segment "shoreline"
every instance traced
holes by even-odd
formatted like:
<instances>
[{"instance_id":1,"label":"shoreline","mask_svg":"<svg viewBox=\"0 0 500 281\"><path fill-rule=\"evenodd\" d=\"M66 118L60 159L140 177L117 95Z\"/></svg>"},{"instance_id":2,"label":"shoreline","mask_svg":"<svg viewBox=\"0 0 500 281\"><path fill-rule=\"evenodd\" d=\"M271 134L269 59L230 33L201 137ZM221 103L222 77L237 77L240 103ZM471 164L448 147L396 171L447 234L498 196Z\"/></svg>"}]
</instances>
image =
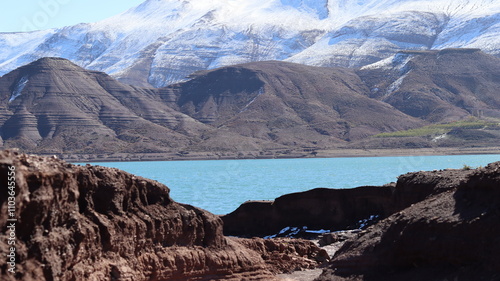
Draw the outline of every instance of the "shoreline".
<instances>
[{"instance_id":1,"label":"shoreline","mask_svg":"<svg viewBox=\"0 0 500 281\"><path fill-rule=\"evenodd\" d=\"M54 154L38 154L44 156L55 156L68 162L75 163L84 163L91 162L95 163L116 162L135 162L158 161L196 161L219 160L241 160L264 159L293 159L316 158L344 158L367 157L391 157L430 156L463 155L500 154L500 146L498 147L478 147L456 148L429 148L407 149L340 149L318 150L310 150L306 149L299 151L279 150L262 152L256 151L232 152L190 152L182 154L178 153L124 153L102 154L74 154L70 153Z\"/></svg>"}]
</instances>

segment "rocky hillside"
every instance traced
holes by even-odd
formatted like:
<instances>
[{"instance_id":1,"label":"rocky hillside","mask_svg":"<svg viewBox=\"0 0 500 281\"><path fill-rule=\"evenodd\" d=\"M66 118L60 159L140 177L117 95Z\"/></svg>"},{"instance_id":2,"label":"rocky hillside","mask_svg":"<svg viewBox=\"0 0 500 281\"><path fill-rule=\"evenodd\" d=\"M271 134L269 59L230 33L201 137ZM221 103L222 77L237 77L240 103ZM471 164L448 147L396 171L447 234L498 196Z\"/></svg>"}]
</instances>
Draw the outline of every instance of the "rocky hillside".
<instances>
[{"instance_id":1,"label":"rocky hillside","mask_svg":"<svg viewBox=\"0 0 500 281\"><path fill-rule=\"evenodd\" d=\"M202 130L207 130L205 125L173 109L161 102L153 90L139 88L123 84L103 73L84 70L67 60L56 58L44 58L14 71L0 78L0 122L2 129L1 137L7 147L19 147L26 151L49 153L57 153L63 151L70 151L76 153L111 153L119 151L139 152L166 151L182 147L189 142L192 136L198 136Z\"/></svg>"},{"instance_id":2,"label":"rocky hillside","mask_svg":"<svg viewBox=\"0 0 500 281\"><path fill-rule=\"evenodd\" d=\"M271 151L279 151L283 155L303 156L315 151L342 148L377 148L497 146L499 135L500 99L496 90L500 87L500 59L475 49L448 49L440 51L416 52L403 52L387 60L359 69L315 67L286 62L272 61L241 64L192 74L189 81L158 89L137 87L123 84L103 73L85 70L66 60L57 58L45 58L20 68L0 78L0 145L6 148L18 147L27 152L58 154L78 154L109 155L115 153L169 153L169 157L198 152L200 158L219 156L224 153L246 157L259 157ZM403 132L437 124L446 128L407 136L391 137L390 133ZM456 121L467 121L466 125L452 125Z\"/></svg>"},{"instance_id":3,"label":"rocky hillside","mask_svg":"<svg viewBox=\"0 0 500 281\"><path fill-rule=\"evenodd\" d=\"M217 216L195 207L174 202L169 196L169 189L164 185L114 169L95 166L75 166L54 158L45 158L6 151L0 151L0 182L2 186L12 185L7 173L15 166L15 183L14 194L8 194L5 188L0 197L0 223L1 231L0 252L15 254L11 264L2 261L0 268L0 280L144 280L273 280L275 274L301 268L315 267L317 263L314 259L319 249L310 241L282 239L270 240L257 239L247 240L223 237L222 222ZM15 198L15 210L10 208L8 196Z\"/></svg>"},{"instance_id":4,"label":"rocky hillside","mask_svg":"<svg viewBox=\"0 0 500 281\"><path fill-rule=\"evenodd\" d=\"M272 61L244 64L195 74L190 81L164 88L175 96L180 111L204 123L217 127L219 131L241 135L245 137L287 146L312 147L326 147L336 144L362 139L374 134L408 129L421 126L426 123L403 113L389 105L366 96L368 89L365 84L355 72L349 69L312 67L298 64Z\"/></svg>"},{"instance_id":5,"label":"rocky hillside","mask_svg":"<svg viewBox=\"0 0 500 281\"><path fill-rule=\"evenodd\" d=\"M447 49L439 51L407 51L401 52L390 58L369 66L363 67L358 73L367 84L370 89L370 96L390 104L408 115L433 122L447 122L462 119L473 114L479 116L500 118L500 96L497 92L500 75L500 67L499 60L495 57L484 54L478 49Z\"/></svg>"},{"instance_id":6,"label":"rocky hillside","mask_svg":"<svg viewBox=\"0 0 500 281\"><path fill-rule=\"evenodd\" d=\"M497 257L500 253L500 240L498 236L500 215L500 161L477 170L459 173L455 171L458 177L446 177L439 179L441 172L423 172L412 176L410 184L429 186L434 194L419 202L393 215L360 233L358 237L347 242L336 254L330 264L330 268L324 271L318 281L337 280L499 280L500 264Z\"/></svg>"}]
</instances>

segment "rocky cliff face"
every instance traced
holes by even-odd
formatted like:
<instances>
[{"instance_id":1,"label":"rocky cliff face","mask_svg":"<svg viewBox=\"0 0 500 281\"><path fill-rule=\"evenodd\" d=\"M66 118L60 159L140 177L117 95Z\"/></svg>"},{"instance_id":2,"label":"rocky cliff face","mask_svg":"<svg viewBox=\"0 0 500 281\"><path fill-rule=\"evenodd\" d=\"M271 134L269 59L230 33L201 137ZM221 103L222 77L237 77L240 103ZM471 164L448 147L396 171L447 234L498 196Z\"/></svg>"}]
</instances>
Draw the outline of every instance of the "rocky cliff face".
<instances>
[{"instance_id":1,"label":"rocky cliff face","mask_svg":"<svg viewBox=\"0 0 500 281\"><path fill-rule=\"evenodd\" d=\"M221 280L272 280L272 272L282 272L288 266L279 269L263 259L263 253L252 250L241 241L224 237L222 233L222 221L216 216L197 208L172 201L167 187L154 181L134 176L119 170L95 166L75 166L53 158L44 158L2 151L0 155L1 186L7 186L9 166L15 166L16 180L15 232L16 263L15 274L8 272L8 265L2 262L1 271L2 280ZM318 248L304 241L294 252L286 252L295 261L292 267L309 267ZM0 251L6 254L11 246L6 242L9 234L6 230L9 224L7 192L4 188L0 197L1 214L0 219L1 234ZM287 249L287 241L274 241L272 246L279 254Z\"/></svg>"},{"instance_id":2,"label":"rocky cliff face","mask_svg":"<svg viewBox=\"0 0 500 281\"><path fill-rule=\"evenodd\" d=\"M362 232L358 237L347 242L334 257L329 269L317 280L496 280L500 278L500 264L498 260L500 253L499 223L500 219L500 161L477 170L462 172L453 171L455 177L447 177L437 172L424 172L410 176L409 181L415 184L420 183L420 187L414 186L409 188L431 188L433 195L393 215Z\"/></svg>"}]
</instances>

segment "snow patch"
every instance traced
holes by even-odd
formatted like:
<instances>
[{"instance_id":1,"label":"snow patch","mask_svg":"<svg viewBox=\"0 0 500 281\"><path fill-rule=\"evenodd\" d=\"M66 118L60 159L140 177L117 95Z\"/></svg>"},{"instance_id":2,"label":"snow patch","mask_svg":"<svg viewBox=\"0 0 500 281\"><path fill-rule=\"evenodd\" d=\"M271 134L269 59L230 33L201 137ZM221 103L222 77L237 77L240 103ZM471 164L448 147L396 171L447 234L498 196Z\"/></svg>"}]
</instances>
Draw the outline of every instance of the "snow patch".
<instances>
[{"instance_id":1,"label":"snow patch","mask_svg":"<svg viewBox=\"0 0 500 281\"><path fill-rule=\"evenodd\" d=\"M9 104L10 103L20 96L23 90L27 84L29 80L30 79L26 76L25 76L21 78L16 85L13 90L11 96L9 100Z\"/></svg>"},{"instance_id":2,"label":"snow patch","mask_svg":"<svg viewBox=\"0 0 500 281\"><path fill-rule=\"evenodd\" d=\"M364 219L359 221L358 224L358 228L361 229L368 227L368 226L372 225L378 221L379 217L378 215L371 215L368 219Z\"/></svg>"},{"instance_id":3,"label":"snow patch","mask_svg":"<svg viewBox=\"0 0 500 281\"><path fill-rule=\"evenodd\" d=\"M405 71L407 64L413 57L412 55L404 54L398 54L396 55L395 55L393 60L392 63L392 67L402 72Z\"/></svg>"},{"instance_id":4,"label":"snow patch","mask_svg":"<svg viewBox=\"0 0 500 281\"><path fill-rule=\"evenodd\" d=\"M370 70L377 69L392 70L396 70L403 74L408 71L407 67L406 67L408 62L413 58L413 55L398 53L400 54L397 54L381 60L372 64L367 65L362 67L361 70Z\"/></svg>"},{"instance_id":5,"label":"snow patch","mask_svg":"<svg viewBox=\"0 0 500 281\"><path fill-rule=\"evenodd\" d=\"M292 238L296 237L299 233L314 234L318 234L329 233L332 231L328 230L322 230L324 229L316 230L309 230L307 226L302 226L304 227L286 227L284 228L276 234L263 237L265 239L270 239L278 237L285 237Z\"/></svg>"},{"instance_id":6,"label":"snow patch","mask_svg":"<svg viewBox=\"0 0 500 281\"><path fill-rule=\"evenodd\" d=\"M400 77L388 87L387 91L385 96L388 96L393 93L397 91L398 91L404 80L407 76L410 71L409 72Z\"/></svg>"},{"instance_id":7,"label":"snow patch","mask_svg":"<svg viewBox=\"0 0 500 281\"><path fill-rule=\"evenodd\" d=\"M240 112L240 113L246 111L250 105L254 103L257 98L264 93L264 88L260 88L258 91L258 92L257 96L254 97Z\"/></svg>"},{"instance_id":8,"label":"snow patch","mask_svg":"<svg viewBox=\"0 0 500 281\"><path fill-rule=\"evenodd\" d=\"M445 139L447 138L447 134L441 134L443 135L439 135L433 138L432 141L433 142L438 142L440 140Z\"/></svg>"}]
</instances>

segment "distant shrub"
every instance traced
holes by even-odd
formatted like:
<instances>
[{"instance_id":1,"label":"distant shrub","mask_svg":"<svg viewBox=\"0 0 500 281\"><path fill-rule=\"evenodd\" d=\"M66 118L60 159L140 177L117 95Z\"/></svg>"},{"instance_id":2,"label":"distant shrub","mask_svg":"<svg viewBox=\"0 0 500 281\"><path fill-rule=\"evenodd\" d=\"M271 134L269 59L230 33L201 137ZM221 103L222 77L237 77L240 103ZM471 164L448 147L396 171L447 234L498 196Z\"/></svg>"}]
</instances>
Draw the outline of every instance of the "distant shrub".
<instances>
[{"instance_id":1,"label":"distant shrub","mask_svg":"<svg viewBox=\"0 0 500 281\"><path fill-rule=\"evenodd\" d=\"M465 170L470 170L473 168L471 166L464 164L462 169Z\"/></svg>"}]
</instances>

